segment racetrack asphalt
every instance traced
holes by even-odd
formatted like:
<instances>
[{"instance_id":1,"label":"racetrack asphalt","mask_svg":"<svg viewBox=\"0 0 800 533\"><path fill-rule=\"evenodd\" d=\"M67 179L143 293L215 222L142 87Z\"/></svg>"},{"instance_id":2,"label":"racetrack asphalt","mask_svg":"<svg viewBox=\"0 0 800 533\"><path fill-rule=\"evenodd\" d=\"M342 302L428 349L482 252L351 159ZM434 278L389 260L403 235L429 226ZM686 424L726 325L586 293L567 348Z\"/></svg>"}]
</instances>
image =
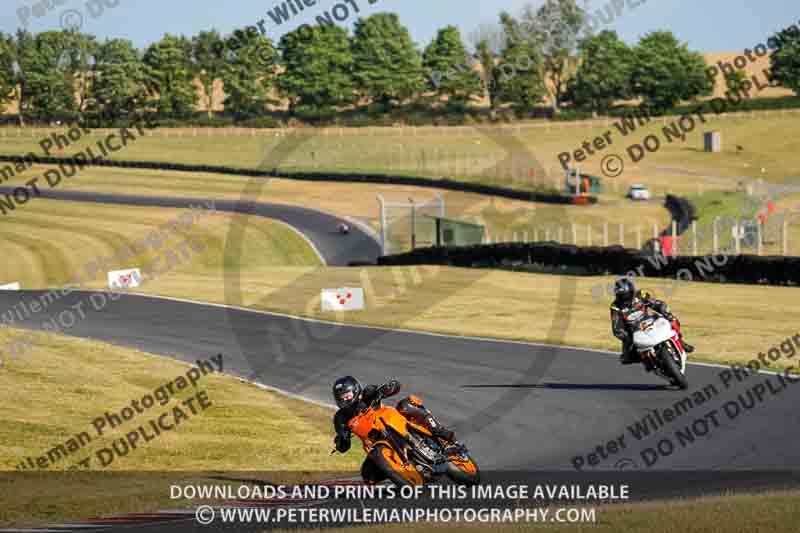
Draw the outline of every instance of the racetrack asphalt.
<instances>
[{"instance_id":1,"label":"racetrack asphalt","mask_svg":"<svg viewBox=\"0 0 800 533\"><path fill-rule=\"evenodd\" d=\"M794 469L800 462L800 383L780 388L780 377L760 374L729 382L727 389L720 375L725 368L691 364L687 370L691 386L689 392L668 388L662 379L645 373L639 365L620 366L613 354L581 349L457 337L301 320L286 316L164 298L125 294L95 312L88 303L89 292L77 291L60 298L38 315L13 325L36 329L46 320L84 301L88 316L66 332L73 336L95 339L192 362L221 353L225 354L226 372L318 401L331 403L330 385L337 376L352 374L371 384L395 378L403 384L403 393L416 393L443 422L459 420L461 426L454 428L475 454L483 469L573 469L573 459L624 435L625 447L589 469L647 468L640 453L665 436L678 443L675 433L716 409L718 424L706 417L708 430L701 424L694 428L695 441L660 459L652 468L673 470ZM628 428L651 412L670 408L678 413L658 431L639 441ZM772 385L752 407L730 421L722 406L767 379ZM516 398L507 411L494 413L493 420L476 432L470 425L470 414L492 404L511 390ZM556 356L540 380L518 383L533 360L556 352ZM0 312L40 296L41 291L0 292ZM238 332L234 334L228 323L236 320ZM275 331L284 332L285 338L276 338Z\"/></svg>"},{"instance_id":2,"label":"racetrack asphalt","mask_svg":"<svg viewBox=\"0 0 800 533\"><path fill-rule=\"evenodd\" d=\"M214 200L215 210L260 216L282 221L297 230L310 241L328 266L347 266L350 261L360 261L373 262L381 253L380 245L374 237L358 225L336 216L310 208L289 205L244 201ZM196 198L160 197L60 190L43 189L39 191L42 198L50 199L123 205L186 208L212 200ZM338 225L345 221L350 228L350 233L346 235L339 234ZM5 186L0 188L0 193L11 193L15 188ZM24 204L15 208L20 210L28 208ZM14 216L12 210L7 216ZM31 202L37 201L32 197Z\"/></svg>"}]
</instances>

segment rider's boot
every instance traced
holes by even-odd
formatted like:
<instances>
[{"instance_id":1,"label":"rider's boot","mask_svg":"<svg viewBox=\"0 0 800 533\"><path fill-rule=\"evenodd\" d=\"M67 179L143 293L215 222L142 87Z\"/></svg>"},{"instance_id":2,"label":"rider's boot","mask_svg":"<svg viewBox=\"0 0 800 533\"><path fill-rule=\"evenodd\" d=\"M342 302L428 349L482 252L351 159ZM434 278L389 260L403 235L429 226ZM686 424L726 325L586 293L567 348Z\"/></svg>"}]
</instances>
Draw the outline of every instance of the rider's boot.
<instances>
[{"instance_id":1,"label":"rider's boot","mask_svg":"<svg viewBox=\"0 0 800 533\"><path fill-rule=\"evenodd\" d=\"M638 352L630 347L624 347L619 359L621 364L626 365L635 364L641 362Z\"/></svg>"},{"instance_id":2,"label":"rider's boot","mask_svg":"<svg viewBox=\"0 0 800 533\"><path fill-rule=\"evenodd\" d=\"M432 434L436 437L442 440L449 442L455 442L455 435L453 431L444 426L440 424L435 420L433 416L428 413L425 418L428 426Z\"/></svg>"}]
</instances>

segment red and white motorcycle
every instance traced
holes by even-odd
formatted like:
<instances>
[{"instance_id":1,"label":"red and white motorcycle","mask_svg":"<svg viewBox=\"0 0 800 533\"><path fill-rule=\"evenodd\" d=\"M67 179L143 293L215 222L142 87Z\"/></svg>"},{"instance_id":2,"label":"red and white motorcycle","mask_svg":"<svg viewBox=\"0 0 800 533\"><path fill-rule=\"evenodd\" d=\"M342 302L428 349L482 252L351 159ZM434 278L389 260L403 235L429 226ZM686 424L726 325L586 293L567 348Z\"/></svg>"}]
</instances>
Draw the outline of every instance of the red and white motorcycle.
<instances>
[{"instance_id":1,"label":"red and white motorcycle","mask_svg":"<svg viewBox=\"0 0 800 533\"><path fill-rule=\"evenodd\" d=\"M627 319L636 323L636 328L633 335L634 346L646 368L667 380L672 384L684 390L688 388L688 382L685 374L687 355L681 343L679 333L673 328L672 323L661 315L648 313L644 309L632 313ZM633 316L640 312L641 316Z\"/></svg>"}]
</instances>

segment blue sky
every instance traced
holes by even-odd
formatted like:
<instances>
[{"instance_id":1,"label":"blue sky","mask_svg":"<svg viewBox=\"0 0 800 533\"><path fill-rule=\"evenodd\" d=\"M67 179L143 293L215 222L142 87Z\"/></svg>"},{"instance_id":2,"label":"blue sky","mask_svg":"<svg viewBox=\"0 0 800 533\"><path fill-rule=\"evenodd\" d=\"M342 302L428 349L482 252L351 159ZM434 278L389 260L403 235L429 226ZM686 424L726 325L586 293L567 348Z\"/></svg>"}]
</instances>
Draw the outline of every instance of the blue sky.
<instances>
[{"instance_id":1,"label":"blue sky","mask_svg":"<svg viewBox=\"0 0 800 533\"><path fill-rule=\"evenodd\" d=\"M272 0L231 0L226 2L202 0L88 0L100 4L118 4L113 8L105 8L103 13L95 18L91 16L86 0L2 0L0 31L11 32L21 25L18 9L38 3L61 4L40 17L30 16L27 27L34 32L60 28L61 13L67 10L77 10L83 18L83 30L101 37L125 37L141 47L160 38L166 32L192 35L203 29L216 28L224 33L266 19L265 26L270 37L279 37L286 31L302 23L314 22L314 18L345 0L318 0L289 22L276 26L266 13L284 1ZM635 43L642 34L658 29L669 29L694 49L704 51L738 51L764 41L768 35L791 24L800 24L800 9L796 0L624 0L628 4L642 3L636 7L623 6L622 14L603 28L615 29L628 43ZM348 0L351 23L358 16L353 13L352 2L357 5L362 15L385 11L397 12L417 43L423 47L440 27L450 24L460 27L465 36L482 22L494 22L501 9L516 13L526 4L540 5L540 0ZM590 0L590 11L601 9L613 0Z\"/></svg>"}]
</instances>

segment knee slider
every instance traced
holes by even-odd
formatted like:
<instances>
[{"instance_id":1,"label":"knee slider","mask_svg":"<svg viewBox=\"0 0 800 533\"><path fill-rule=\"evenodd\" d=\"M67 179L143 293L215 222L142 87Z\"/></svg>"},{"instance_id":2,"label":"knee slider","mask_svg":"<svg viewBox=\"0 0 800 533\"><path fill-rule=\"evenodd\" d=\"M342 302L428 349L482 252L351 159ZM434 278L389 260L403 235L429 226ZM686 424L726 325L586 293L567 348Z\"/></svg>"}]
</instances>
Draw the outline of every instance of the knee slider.
<instances>
[{"instance_id":1,"label":"knee slider","mask_svg":"<svg viewBox=\"0 0 800 533\"><path fill-rule=\"evenodd\" d=\"M410 404L416 407L422 408L423 404L421 399L415 395L409 395L406 399Z\"/></svg>"}]
</instances>

